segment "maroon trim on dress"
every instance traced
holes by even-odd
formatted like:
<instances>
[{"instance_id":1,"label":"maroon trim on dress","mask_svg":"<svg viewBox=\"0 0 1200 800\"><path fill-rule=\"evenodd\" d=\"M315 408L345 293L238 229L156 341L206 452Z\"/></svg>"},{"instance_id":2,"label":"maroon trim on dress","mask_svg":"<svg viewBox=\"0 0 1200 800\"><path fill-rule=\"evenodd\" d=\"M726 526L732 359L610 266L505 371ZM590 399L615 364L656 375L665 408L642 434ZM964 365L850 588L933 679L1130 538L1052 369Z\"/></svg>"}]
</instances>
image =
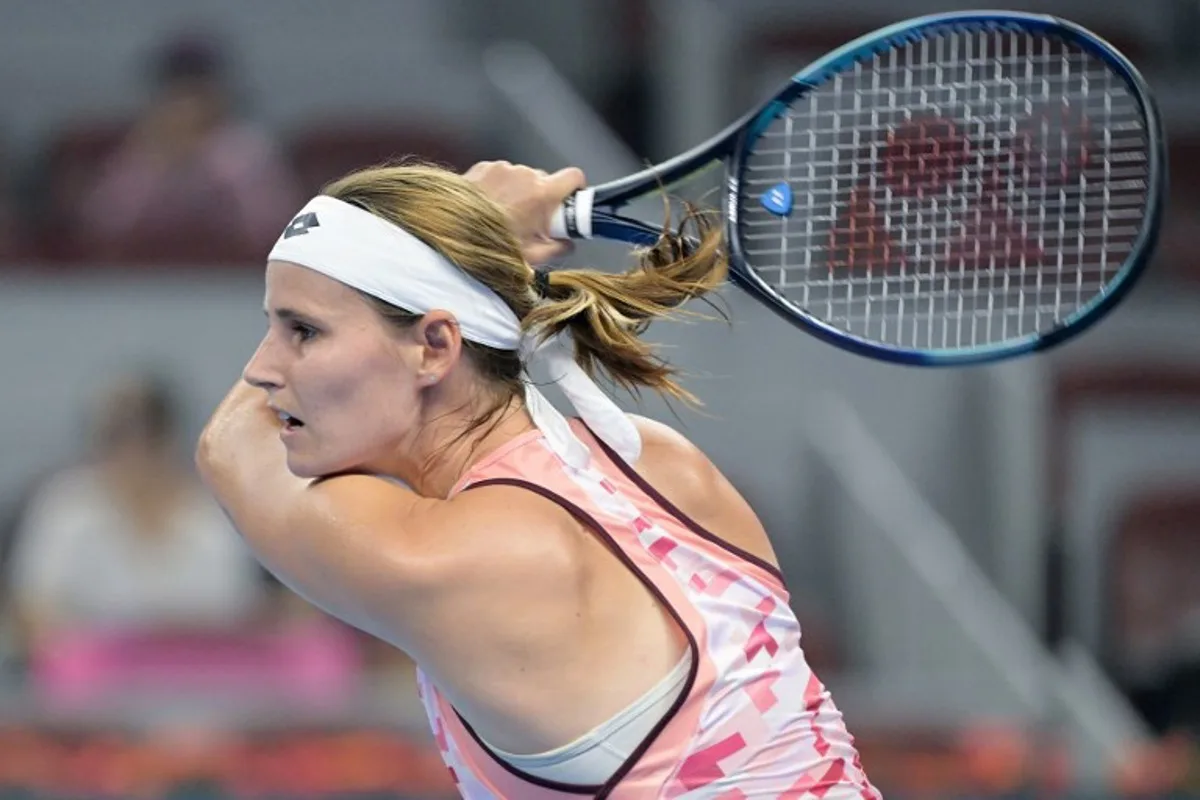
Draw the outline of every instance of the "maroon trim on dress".
<instances>
[{"instance_id":1,"label":"maroon trim on dress","mask_svg":"<svg viewBox=\"0 0 1200 800\"><path fill-rule=\"evenodd\" d=\"M642 491L653 501L696 534L738 558L762 569L774 577L786 588L786 582L779 568L767 561L738 547L713 533L699 524L666 498L629 464L588 428L589 432L611 461Z\"/></svg>"},{"instance_id":2,"label":"maroon trim on dress","mask_svg":"<svg viewBox=\"0 0 1200 800\"><path fill-rule=\"evenodd\" d=\"M632 571L670 614L686 637L693 656L685 687L665 714L630 755L603 786L588 786L560 783L540 778L522 771L499 758L480 738L462 716L458 715L464 727L484 752L508 772L529 783L545 788L572 794L593 795L598 799L605 798L615 789L626 774L632 769L678 712L692 692L699 667L699 654L698 643L680 615L658 588L637 566L596 519L571 501L542 486L516 478L490 478L471 484L462 491L490 485L505 485L527 489L559 505L583 525L598 535L627 568Z\"/></svg>"}]
</instances>

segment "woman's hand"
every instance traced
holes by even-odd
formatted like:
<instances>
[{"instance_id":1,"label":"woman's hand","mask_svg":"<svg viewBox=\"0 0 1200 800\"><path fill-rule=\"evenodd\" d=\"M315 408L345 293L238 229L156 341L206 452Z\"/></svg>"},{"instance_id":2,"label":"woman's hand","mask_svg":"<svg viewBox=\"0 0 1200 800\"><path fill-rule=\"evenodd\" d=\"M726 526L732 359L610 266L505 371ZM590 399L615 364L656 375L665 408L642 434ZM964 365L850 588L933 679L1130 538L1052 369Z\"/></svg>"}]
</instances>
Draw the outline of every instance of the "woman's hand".
<instances>
[{"instance_id":1,"label":"woman's hand","mask_svg":"<svg viewBox=\"0 0 1200 800\"><path fill-rule=\"evenodd\" d=\"M514 165L504 160L475 163L463 176L506 210L527 262L532 266L543 264L569 253L573 246L571 242L551 238L549 231L552 216L566 198L587 185L586 177L580 169L573 167L563 169L551 174L522 165Z\"/></svg>"}]
</instances>

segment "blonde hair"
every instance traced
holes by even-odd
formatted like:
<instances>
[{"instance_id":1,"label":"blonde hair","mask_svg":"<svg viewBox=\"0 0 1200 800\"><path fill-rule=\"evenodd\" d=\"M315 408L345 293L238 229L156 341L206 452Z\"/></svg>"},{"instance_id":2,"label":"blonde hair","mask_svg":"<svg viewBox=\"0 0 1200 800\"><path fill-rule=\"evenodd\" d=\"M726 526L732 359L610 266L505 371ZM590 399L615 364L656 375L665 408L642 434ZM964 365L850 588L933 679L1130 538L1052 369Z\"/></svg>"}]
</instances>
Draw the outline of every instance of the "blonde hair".
<instances>
[{"instance_id":1,"label":"blonde hair","mask_svg":"<svg viewBox=\"0 0 1200 800\"><path fill-rule=\"evenodd\" d=\"M513 310L525 330L543 338L569 328L575 342L578 362L593 378L601 371L617 384L634 393L644 388L690 403L697 399L677 382L675 368L655 354L652 346L639 338L651 321L671 315L684 303L712 291L726 279L727 265L720 227L711 215L689 207L682 227L691 229L694 247L664 224L664 232L655 245L639 251L637 265L625 273L611 274L592 269L561 269L548 274L548 288L540 295L535 285L536 271L525 261L505 211L461 175L422 162L370 167L350 173L326 186L321 193L360 207L403 228L496 293ZM519 355L466 341L463 346L482 374L515 394L522 388ZM420 317L372 298L375 308L397 326L409 326Z\"/></svg>"}]
</instances>

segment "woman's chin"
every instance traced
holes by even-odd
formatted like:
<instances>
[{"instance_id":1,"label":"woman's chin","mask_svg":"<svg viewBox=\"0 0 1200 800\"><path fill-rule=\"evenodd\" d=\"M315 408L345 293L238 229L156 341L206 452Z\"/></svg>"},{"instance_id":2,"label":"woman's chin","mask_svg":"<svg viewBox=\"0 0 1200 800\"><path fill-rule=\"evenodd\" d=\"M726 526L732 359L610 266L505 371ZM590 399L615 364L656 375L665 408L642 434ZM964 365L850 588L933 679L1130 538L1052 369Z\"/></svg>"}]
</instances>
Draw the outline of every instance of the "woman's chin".
<instances>
[{"instance_id":1,"label":"woman's chin","mask_svg":"<svg viewBox=\"0 0 1200 800\"><path fill-rule=\"evenodd\" d=\"M343 461L334 462L328 459L315 458L311 456L305 456L298 453L289 452L287 458L287 468L296 477L306 479L325 479L345 475L373 475L377 472L364 465L354 463L348 464Z\"/></svg>"},{"instance_id":2,"label":"woman's chin","mask_svg":"<svg viewBox=\"0 0 1200 800\"><path fill-rule=\"evenodd\" d=\"M327 465L316 459L292 452L288 452L287 457L287 469L296 477L306 479L314 479L322 477L332 472Z\"/></svg>"}]
</instances>

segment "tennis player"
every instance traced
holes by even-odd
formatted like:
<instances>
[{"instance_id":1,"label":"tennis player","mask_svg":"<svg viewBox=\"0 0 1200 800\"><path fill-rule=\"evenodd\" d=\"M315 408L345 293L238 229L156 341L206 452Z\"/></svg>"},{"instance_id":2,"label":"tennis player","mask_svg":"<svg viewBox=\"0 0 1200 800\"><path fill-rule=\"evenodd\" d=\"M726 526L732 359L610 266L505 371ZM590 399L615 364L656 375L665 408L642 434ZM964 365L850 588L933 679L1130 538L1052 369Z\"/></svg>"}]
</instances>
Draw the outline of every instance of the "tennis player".
<instances>
[{"instance_id":1,"label":"tennis player","mask_svg":"<svg viewBox=\"0 0 1200 800\"><path fill-rule=\"evenodd\" d=\"M688 229L701 243L687 250L669 233L626 274L534 268L565 250L547 234L552 211L586 180L577 168L549 174L503 162L486 162L461 175L421 164L368 168L338 180L307 204L284 230L269 256L266 273L267 332L240 380L215 412L200 439L196 460L206 482L265 565L295 591L329 613L405 651L419 664L421 693L438 746L464 798L878 798L867 778L839 711L805 661L798 628L769 540L753 511L703 453L666 425L624 414L589 376L602 371L622 385L690 399L669 367L638 336L647 324L722 284L726 268L720 229L702 214L689 214ZM563 417L526 376L529 368L555 380L576 413Z\"/></svg>"}]
</instances>

